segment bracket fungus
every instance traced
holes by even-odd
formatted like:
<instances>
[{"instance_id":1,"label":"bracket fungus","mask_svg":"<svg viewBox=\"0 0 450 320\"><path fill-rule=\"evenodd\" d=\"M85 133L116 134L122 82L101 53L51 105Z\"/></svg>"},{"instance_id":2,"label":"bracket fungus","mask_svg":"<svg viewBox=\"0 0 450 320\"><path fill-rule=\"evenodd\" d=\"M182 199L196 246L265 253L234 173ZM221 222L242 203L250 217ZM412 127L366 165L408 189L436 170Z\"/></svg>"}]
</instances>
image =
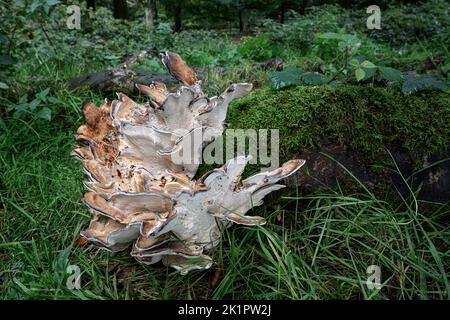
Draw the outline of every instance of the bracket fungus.
<instances>
[{"instance_id":1,"label":"bracket fungus","mask_svg":"<svg viewBox=\"0 0 450 320\"><path fill-rule=\"evenodd\" d=\"M262 204L264 196L283 187L278 181L294 173L304 164L304 160L290 160L274 171L262 172L241 180L241 175L250 157L239 156L226 162L224 166L206 174L198 180L193 180L199 165L198 158L206 145L222 134L228 106L231 100L248 95L253 85L245 83L233 84L219 96L209 98L203 93L195 72L176 53L161 53L161 60L170 73L183 84L176 93L170 93L163 83L155 83L149 86L137 85L138 90L151 99L147 104L138 104L122 93L118 93L118 99L110 103L106 100L99 108L91 103L84 103L83 112L85 123L76 132L75 137L79 144L73 152L73 156L81 160L88 179L85 185L89 192L85 193L84 200L93 216L88 229L82 232L81 236L101 247L113 252L125 250L131 247L131 255L141 262L149 265L160 261L185 273L193 269L206 269L212 265L212 259L205 253L220 242L222 229L234 223L248 225L260 225L266 223L263 217L245 215L251 208ZM191 151L194 160L190 163L178 163L173 156L183 152L186 147L184 143L197 132L208 129L212 132L209 138Z\"/></svg>"}]
</instances>

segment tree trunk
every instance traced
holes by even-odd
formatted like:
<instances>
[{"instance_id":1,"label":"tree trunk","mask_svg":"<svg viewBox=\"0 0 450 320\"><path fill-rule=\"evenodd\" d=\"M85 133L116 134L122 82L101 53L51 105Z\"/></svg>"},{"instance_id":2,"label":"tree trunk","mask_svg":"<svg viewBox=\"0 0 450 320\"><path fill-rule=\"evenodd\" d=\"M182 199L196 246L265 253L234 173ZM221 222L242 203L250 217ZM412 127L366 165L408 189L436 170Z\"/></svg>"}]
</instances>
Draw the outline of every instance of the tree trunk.
<instances>
[{"instance_id":1,"label":"tree trunk","mask_svg":"<svg viewBox=\"0 0 450 320\"><path fill-rule=\"evenodd\" d=\"M174 8L174 20L175 24L174 31L176 32L180 32L182 27L182 10L180 2L179 4L178 2Z\"/></svg>"},{"instance_id":2,"label":"tree trunk","mask_svg":"<svg viewBox=\"0 0 450 320\"><path fill-rule=\"evenodd\" d=\"M302 3L301 7L300 8L300 14L305 15L306 13L307 6L308 4L308 0L303 0Z\"/></svg>"},{"instance_id":3,"label":"tree trunk","mask_svg":"<svg viewBox=\"0 0 450 320\"><path fill-rule=\"evenodd\" d=\"M154 23L156 23L158 19L157 1L158 0L153 0L152 3L152 9L154 21Z\"/></svg>"},{"instance_id":4,"label":"tree trunk","mask_svg":"<svg viewBox=\"0 0 450 320\"><path fill-rule=\"evenodd\" d=\"M147 27L150 31L153 30L154 26L154 10L153 12L154 4L154 0L146 0L145 7L145 20Z\"/></svg>"},{"instance_id":5,"label":"tree trunk","mask_svg":"<svg viewBox=\"0 0 450 320\"><path fill-rule=\"evenodd\" d=\"M88 10L90 8L92 8L94 12L96 9L96 0L87 0L87 6Z\"/></svg>"},{"instance_id":6,"label":"tree trunk","mask_svg":"<svg viewBox=\"0 0 450 320\"><path fill-rule=\"evenodd\" d=\"M247 15L244 9L242 8L240 8L238 12L239 19L239 23L240 33L247 33L249 30L249 20Z\"/></svg>"},{"instance_id":7,"label":"tree trunk","mask_svg":"<svg viewBox=\"0 0 450 320\"><path fill-rule=\"evenodd\" d=\"M283 24L284 24L285 20L286 2L287 1L281 1L280 8L280 23Z\"/></svg>"},{"instance_id":8,"label":"tree trunk","mask_svg":"<svg viewBox=\"0 0 450 320\"><path fill-rule=\"evenodd\" d=\"M128 19L128 8L126 0L113 0L113 14L114 18L119 19Z\"/></svg>"}]
</instances>

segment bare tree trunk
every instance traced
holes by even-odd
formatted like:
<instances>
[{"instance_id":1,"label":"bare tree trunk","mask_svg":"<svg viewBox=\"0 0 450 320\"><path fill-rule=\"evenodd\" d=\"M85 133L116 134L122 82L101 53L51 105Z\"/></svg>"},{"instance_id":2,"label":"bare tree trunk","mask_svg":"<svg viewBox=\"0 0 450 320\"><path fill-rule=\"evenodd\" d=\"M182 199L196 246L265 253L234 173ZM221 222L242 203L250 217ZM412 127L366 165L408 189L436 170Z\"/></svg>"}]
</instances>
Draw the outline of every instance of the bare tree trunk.
<instances>
[{"instance_id":1,"label":"bare tree trunk","mask_svg":"<svg viewBox=\"0 0 450 320\"><path fill-rule=\"evenodd\" d=\"M113 14L114 18L119 19L128 19L128 8L126 0L113 0Z\"/></svg>"},{"instance_id":2,"label":"bare tree trunk","mask_svg":"<svg viewBox=\"0 0 450 320\"><path fill-rule=\"evenodd\" d=\"M302 4L300 8L300 14L304 15L306 14L306 10L308 5L308 0L303 0Z\"/></svg>"},{"instance_id":3,"label":"bare tree trunk","mask_svg":"<svg viewBox=\"0 0 450 320\"><path fill-rule=\"evenodd\" d=\"M249 19L244 9L245 8L239 8L238 14L239 18L239 24L240 32L243 33L247 33L249 30Z\"/></svg>"},{"instance_id":4,"label":"bare tree trunk","mask_svg":"<svg viewBox=\"0 0 450 320\"><path fill-rule=\"evenodd\" d=\"M95 11L96 9L96 0L87 0L87 7L88 9L91 8Z\"/></svg>"},{"instance_id":5,"label":"bare tree trunk","mask_svg":"<svg viewBox=\"0 0 450 320\"><path fill-rule=\"evenodd\" d=\"M149 30L153 30L154 26L154 10L153 12L154 4L154 0L146 0L145 7L145 19L147 27Z\"/></svg>"},{"instance_id":6,"label":"bare tree trunk","mask_svg":"<svg viewBox=\"0 0 450 320\"><path fill-rule=\"evenodd\" d=\"M158 19L157 1L158 0L153 0L152 3L152 7L153 5L152 10L154 19L154 23L156 23Z\"/></svg>"},{"instance_id":7,"label":"bare tree trunk","mask_svg":"<svg viewBox=\"0 0 450 320\"><path fill-rule=\"evenodd\" d=\"M180 32L182 27L182 11L181 4L177 2L177 4L174 8L174 20L175 24L174 31L176 32Z\"/></svg>"},{"instance_id":8,"label":"bare tree trunk","mask_svg":"<svg viewBox=\"0 0 450 320\"><path fill-rule=\"evenodd\" d=\"M283 24L284 24L285 20L286 2L286 1L283 0L282 2L281 0L280 9L280 23Z\"/></svg>"}]
</instances>

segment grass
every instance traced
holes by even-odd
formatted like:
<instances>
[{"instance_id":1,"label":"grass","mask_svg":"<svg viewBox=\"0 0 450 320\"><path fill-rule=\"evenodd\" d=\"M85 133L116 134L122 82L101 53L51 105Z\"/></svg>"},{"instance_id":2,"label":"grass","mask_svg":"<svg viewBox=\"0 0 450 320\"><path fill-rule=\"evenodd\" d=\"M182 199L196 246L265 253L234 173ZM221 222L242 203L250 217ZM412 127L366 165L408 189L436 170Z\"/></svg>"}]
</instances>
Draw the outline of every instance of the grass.
<instances>
[{"instance_id":1,"label":"grass","mask_svg":"<svg viewBox=\"0 0 450 320\"><path fill-rule=\"evenodd\" d=\"M13 118L7 120L7 130L1 134L0 153L2 191L0 197L2 208L0 215L0 298L7 299L221 299L228 298L273 299L448 299L449 287L447 278L449 253L448 248L449 231L443 220L450 210L449 206L417 201L412 191L409 199L387 202L377 198L366 189L361 188L361 193L348 194L338 191L308 196L294 194L275 202L275 197L268 199L267 205L256 209L255 214L262 214L269 220L265 227L234 227L226 231L221 246L212 251L217 263L211 271L195 271L185 276L160 265L150 266L139 265L126 254L113 255L90 246L76 247L79 231L86 227L90 219L87 210L81 203L83 174L78 163L68 157L73 143L71 135L81 120L75 116L68 127L66 122L58 124L45 121L24 122ZM374 291L368 290L365 284L367 267L373 264L381 266L383 289ZM81 271L82 290L69 290L66 286L68 265L78 265Z\"/></svg>"},{"instance_id":2,"label":"grass","mask_svg":"<svg viewBox=\"0 0 450 320\"><path fill-rule=\"evenodd\" d=\"M425 214L424 210L429 204L416 201L413 193L399 205L378 199L364 187L363 193L352 195L334 192L312 196L298 196L285 197L286 204L279 210L269 214L268 227L244 228L237 237L232 230L229 240L231 265L241 267L231 271L216 290L214 296L221 299L226 292L235 298L242 297L242 290L246 290L244 297L293 299L387 299L448 298L449 290L445 260L448 260L448 230L443 219L448 212L449 206L439 206L433 211ZM372 264L381 266L383 289L372 291L366 288L366 268ZM232 252L235 246L244 249L238 254ZM234 287L237 280L245 285Z\"/></svg>"}]
</instances>

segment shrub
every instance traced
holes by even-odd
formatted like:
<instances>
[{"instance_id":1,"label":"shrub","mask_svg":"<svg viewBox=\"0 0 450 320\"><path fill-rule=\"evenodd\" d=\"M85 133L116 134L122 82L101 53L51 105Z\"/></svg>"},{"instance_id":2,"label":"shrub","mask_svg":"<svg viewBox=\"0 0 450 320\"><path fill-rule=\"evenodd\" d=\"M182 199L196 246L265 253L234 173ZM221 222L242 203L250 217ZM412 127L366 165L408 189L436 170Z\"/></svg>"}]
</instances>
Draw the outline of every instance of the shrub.
<instances>
[{"instance_id":1,"label":"shrub","mask_svg":"<svg viewBox=\"0 0 450 320\"><path fill-rule=\"evenodd\" d=\"M238 52L245 58L256 61L262 61L282 55L283 51L272 41L268 34L262 34L255 37L247 39L242 46L238 48Z\"/></svg>"}]
</instances>

